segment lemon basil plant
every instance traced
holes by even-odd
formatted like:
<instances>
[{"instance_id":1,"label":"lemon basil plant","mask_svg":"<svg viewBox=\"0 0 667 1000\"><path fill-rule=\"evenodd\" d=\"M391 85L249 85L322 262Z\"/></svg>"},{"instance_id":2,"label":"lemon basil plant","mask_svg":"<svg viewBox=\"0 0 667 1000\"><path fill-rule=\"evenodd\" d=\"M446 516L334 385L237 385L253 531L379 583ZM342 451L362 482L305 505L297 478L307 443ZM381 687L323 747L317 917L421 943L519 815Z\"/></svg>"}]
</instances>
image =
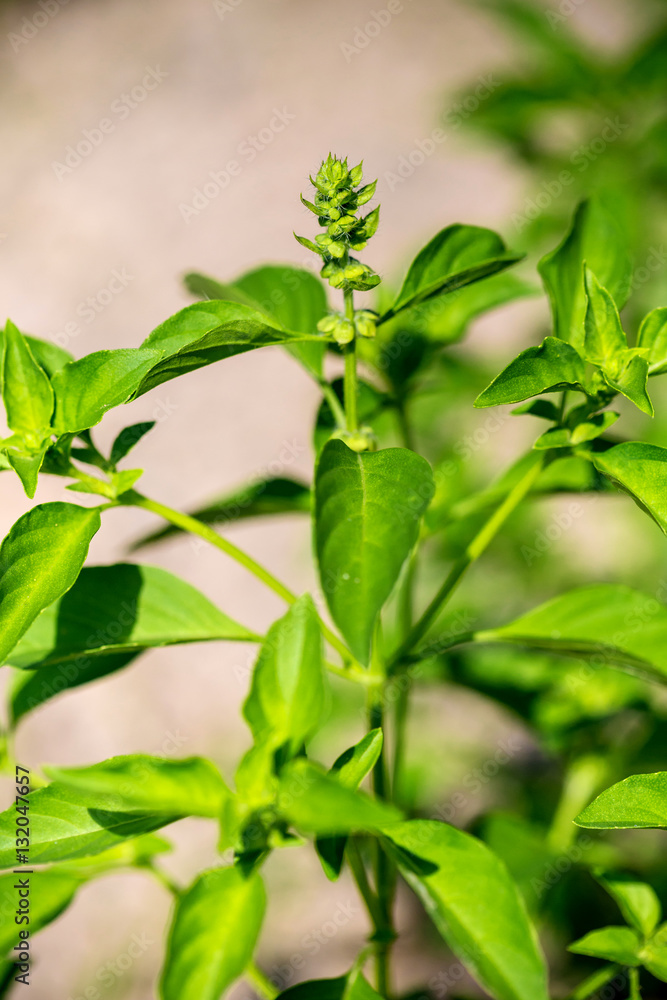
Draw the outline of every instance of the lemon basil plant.
<instances>
[{"instance_id":1,"label":"lemon basil plant","mask_svg":"<svg viewBox=\"0 0 667 1000\"><path fill-rule=\"evenodd\" d=\"M578 983L549 978L539 910L485 839L414 809L405 775L406 729L411 691L472 648L500 656L510 649L630 672L656 685L667 678L667 608L651 594L607 582L567 591L511 620L494 620L477 629L452 628L449 603L461 582L520 507L546 495L577 489L627 493L662 531L667 531L667 448L626 440L619 428L633 407L651 416L650 380L667 370L667 307L649 312L638 329L626 329L621 318L633 269L613 216L594 200L581 204L563 241L538 267L551 305L553 327L540 344L523 350L476 398L476 407L511 406L543 423L536 441L499 479L459 505L449 503L452 470L419 454L413 416L443 355L478 314L536 290L507 271L521 260L489 229L455 223L439 231L413 260L396 295L361 256L379 224L374 183L363 184L362 169L330 155L312 180L311 199L302 199L313 227L297 241L316 256L321 276L290 265L259 267L226 284L198 273L187 275L186 285L200 300L162 322L138 348L99 351L78 359L6 322L2 351L2 392L9 432L0 445L2 469L18 475L29 499L44 474L68 479L69 500L34 505L12 527L0 547L0 649L11 672L3 746L7 768L14 774L13 735L24 718L54 697L123 669L151 647L238 640L258 647L243 714L252 744L230 776L204 757L162 758L139 752L75 768L49 764L29 783L17 775L17 799L0 817L4 996L18 977L12 951L20 944L15 869L30 866L32 935L69 907L81 885L115 869L137 868L160 880L175 897L157 993L164 1000L216 1000L243 976L260 997L362 999L398 997L392 951L397 935L397 889L412 892L462 969L456 990L481 991L496 1000L546 1000L567 990L584 1000L620 974L621 989L638 998L643 974L667 982L667 935L654 889L624 872L594 871L627 923L589 932L571 947L594 965ZM253 349L283 347L322 390L312 434L316 463L311 482L268 477L187 515L145 495L129 453L154 426L149 420L125 428L106 455L95 443L94 430L109 409L140 399L160 384ZM277 985L258 961L266 899L263 871L287 847L316 852L325 879L352 878L367 912L368 935L359 940L357 960L332 979ZM189 583L143 562L86 566L89 543L118 507L138 507L162 519L137 548L186 531L221 551L220 573L232 558L284 601L284 614L262 635L256 623L234 621ZM311 517L321 595L298 594L218 531L234 505L243 518L290 512ZM589 805L577 819L582 828L667 827L667 773L629 777ZM205 817L218 828L220 863L185 885L174 885L159 860L169 843L159 831L189 816ZM333 691L353 691L366 710L353 716L357 742L341 741L331 759L318 759L310 750L330 711ZM432 545L450 533L458 538L456 554L433 583ZM578 835L571 816L565 816L569 839ZM428 995L444 996L436 976Z\"/></svg>"}]
</instances>

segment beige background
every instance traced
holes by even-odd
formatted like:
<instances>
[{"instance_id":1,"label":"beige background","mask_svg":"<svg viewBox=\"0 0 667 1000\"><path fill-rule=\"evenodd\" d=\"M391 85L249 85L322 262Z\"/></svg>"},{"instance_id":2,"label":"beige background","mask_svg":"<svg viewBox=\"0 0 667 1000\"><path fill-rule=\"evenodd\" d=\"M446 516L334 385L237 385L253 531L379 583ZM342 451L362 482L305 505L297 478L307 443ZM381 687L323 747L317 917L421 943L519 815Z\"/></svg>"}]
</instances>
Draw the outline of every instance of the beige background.
<instances>
[{"instance_id":1,"label":"beige background","mask_svg":"<svg viewBox=\"0 0 667 1000\"><path fill-rule=\"evenodd\" d=\"M0 131L4 194L0 208L0 299L4 311L25 331L57 339L77 356L106 347L135 346L161 321L188 302L178 276L193 267L226 279L266 259L311 264L291 233L313 229L297 194L307 190L307 176L329 150L365 161L367 178L380 177L381 229L365 257L385 276L397 277L407 256L443 225L457 220L502 228L523 197L524 177L499 154L450 129L430 157L406 180L391 186L386 175L432 134L458 87L495 78L514 58L497 32L470 4L407 0L363 50L349 54L356 34L385 3L243 0L216 6L204 0L70 0L64 6L45 0L49 18L37 3L7 3L0 10L0 84L4 107ZM158 426L135 453L145 467L144 492L183 508L269 470L309 477L312 457L308 438L318 393L299 368L279 352L268 350L232 360L166 385L106 418L96 436L106 445L122 425L157 416ZM237 716L253 656L250 647L220 645L154 652L129 671L53 702L22 725L18 758L26 764L86 762L133 750L169 754L176 735L179 754L209 753L230 775L248 734ZM138 875L114 877L84 889L69 914L37 939L31 1000L150 998L169 901L162 889ZM331 887L303 851L269 864L269 881L282 899L270 909L262 946L266 968L296 955L294 976L340 973L365 929L364 915L344 909L355 898L347 882ZM216 551L178 540L145 555L195 583L231 615L260 630L282 611L281 603ZM229 535L298 590L312 585L307 524L284 519L230 528ZM180 850L165 863L183 880L215 858L213 825L191 821L172 829ZM629 29L630 6L585 0L574 15L576 28L611 46ZM153 521L136 512L110 512L91 549L94 562L123 559L128 541ZM471 341L503 356L543 306L520 305L479 326ZM476 750L482 737L459 700L455 705L435 703L449 742ZM232 158L243 164L240 172L198 215L185 222L180 207ZM15 476L0 481L0 525L3 534L27 506ZM56 166L105 117L113 126L81 164L66 172ZM276 108L294 118L250 161L240 144L270 124ZM116 109L150 69L165 78L127 116ZM90 320L83 312L90 296L100 305L114 270L125 274L126 286ZM404 947L406 983L425 976L418 947L409 937ZM151 942L128 969L125 955L133 934L147 934ZM37 501L63 497L56 480L40 486ZM504 734L499 722L485 738L491 747ZM120 957L122 967L105 975L100 968ZM303 936L319 932L323 946Z\"/></svg>"}]
</instances>

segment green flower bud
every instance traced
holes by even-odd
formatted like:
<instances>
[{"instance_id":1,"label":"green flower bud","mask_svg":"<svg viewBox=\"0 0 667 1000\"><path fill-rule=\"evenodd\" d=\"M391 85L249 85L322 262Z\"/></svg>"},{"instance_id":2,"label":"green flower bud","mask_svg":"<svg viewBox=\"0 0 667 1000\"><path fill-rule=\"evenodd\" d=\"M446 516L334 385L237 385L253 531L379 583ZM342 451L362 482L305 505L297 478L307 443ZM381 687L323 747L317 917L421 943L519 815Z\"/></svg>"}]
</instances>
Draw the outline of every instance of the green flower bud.
<instances>
[{"instance_id":1,"label":"green flower bud","mask_svg":"<svg viewBox=\"0 0 667 1000\"><path fill-rule=\"evenodd\" d=\"M352 432L345 430L338 430L333 433L331 437L342 440L352 450L358 453L369 451L375 451L377 447L377 439L371 427L365 425L357 431Z\"/></svg>"},{"instance_id":2,"label":"green flower bud","mask_svg":"<svg viewBox=\"0 0 667 1000\"><path fill-rule=\"evenodd\" d=\"M347 245L343 242L338 242L332 241L326 248L327 253L332 257L339 260L345 257L347 253Z\"/></svg>"},{"instance_id":3,"label":"green flower bud","mask_svg":"<svg viewBox=\"0 0 667 1000\"><path fill-rule=\"evenodd\" d=\"M345 318L341 318L333 332L333 336L339 345L344 345L353 341L355 334L355 327L353 322Z\"/></svg>"},{"instance_id":4,"label":"green flower bud","mask_svg":"<svg viewBox=\"0 0 667 1000\"><path fill-rule=\"evenodd\" d=\"M360 310L355 313L355 325L357 333L361 336L371 339L376 336L376 326L378 315L370 310Z\"/></svg>"},{"instance_id":5,"label":"green flower bud","mask_svg":"<svg viewBox=\"0 0 667 1000\"><path fill-rule=\"evenodd\" d=\"M317 323L317 327L318 331L324 334L331 334L336 327L338 320L338 316L335 314L328 314Z\"/></svg>"}]
</instances>

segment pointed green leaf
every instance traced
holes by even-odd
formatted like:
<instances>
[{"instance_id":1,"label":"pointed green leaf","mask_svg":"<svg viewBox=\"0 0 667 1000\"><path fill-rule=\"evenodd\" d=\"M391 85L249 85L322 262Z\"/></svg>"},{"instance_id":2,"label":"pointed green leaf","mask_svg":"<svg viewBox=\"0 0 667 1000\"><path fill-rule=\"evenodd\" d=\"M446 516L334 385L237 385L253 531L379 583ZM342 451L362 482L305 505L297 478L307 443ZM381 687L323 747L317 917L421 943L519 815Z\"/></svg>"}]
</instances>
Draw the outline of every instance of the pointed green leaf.
<instances>
[{"instance_id":1,"label":"pointed green leaf","mask_svg":"<svg viewBox=\"0 0 667 1000\"><path fill-rule=\"evenodd\" d=\"M611 875L597 875L597 880L616 902L625 920L643 937L648 937L654 932L661 918L661 903L652 887L629 876Z\"/></svg>"},{"instance_id":2,"label":"pointed green leaf","mask_svg":"<svg viewBox=\"0 0 667 1000\"><path fill-rule=\"evenodd\" d=\"M479 227L456 224L442 229L420 252L410 266L398 296L391 307L378 322L383 323L402 310L416 305L435 295L454 290L502 271L521 260L523 256L508 252L501 238L493 231Z\"/></svg>"},{"instance_id":3,"label":"pointed green leaf","mask_svg":"<svg viewBox=\"0 0 667 1000\"><path fill-rule=\"evenodd\" d=\"M647 384L649 373L649 364L646 359L629 352L624 365L618 373L614 375L609 372L605 372L605 378L610 386L623 394L643 412L650 416L654 416L654 409L647 390Z\"/></svg>"},{"instance_id":4,"label":"pointed green leaf","mask_svg":"<svg viewBox=\"0 0 667 1000\"><path fill-rule=\"evenodd\" d=\"M307 981L290 988L280 994L277 1000L384 1000L370 985L360 972L351 972L349 976L332 979Z\"/></svg>"},{"instance_id":5,"label":"pointed green leaf","mask_svg":"<svg viewBox=\"0 0 667 1000\"><path fill-rule=\"evenodd\" d=\"M190 815L217 818L231 794L217 769L209 760L199 757L176 760L140 754L114 757L90 766L73 768L50 766L44 768L45 773L62 787L72 789L80 795L90 809L128 813L161 813L184 816Z\"/></svg>"},{"instance_id":6,"label":"pointed green leaf","mask_svg":"<svg viewBox=\"0 0 667 1000\"><path fill-rule=\"evenodd\" d=\"M245 879L239 868L218 868L201 874L177 901L168 940L166 957L160 983L160 1000L218 1000L231 984L241 976L252 958L261 927L265 908L265 893L263 883L256 873Z\"/></svg>"},{"instance_id":7,"label":"pointed green leaf","mask_svg":"<svg viewBox=\"0 0 667 1000\"><path fill-rule=\"evenodd\" d=\"M371 731L358 743L341 754L334 763L330 772L346 788L356 789L375 765L380 755L383 744L383 730L378 728ZM342 867L347 838L343 835L317 838L315 846L326 875L332 881L339 877Z\"/></svg>"},{"instance_id":8,"label":"pointed green leaf","mask_svg":"<svg viewBox=\"0 0 667 1000\"><path fill-rule=\"evenodd\" d=\"M570 230L560 245L539 261L538 268L551 302L555 336L570 343L578 350L583 349L586 300L583 276L583 264L587 263L603 286L610 294L619 309L623 307L629 294L632 271L632 264L627 252L625 238L614 217L595 197L578 205Z\"/></svg>"},{"instance_id":9,"label":"pointed green leaf","mask_svg":"<svg viewBox=\"0 0 667 1000\"><path fill-rule=\"evenodd\" d=\"M587 441L593 440L600 436L619 419L620 414L612 411L606 411L594 415L583 421L572 428L566 427L553 428L545 432L538 438L533 447L538 450L545 450L556 448L574 447Z\"/></svg>"},{"instance_id":10,"label":"pointed green leaf","mask_svg":"<svg viewBox=\"0 0 667 1000\"><path fill-rule=\"evenodd\" d=\"M605 451L593 453L591 457L596 469L610 479L614 485L631 496L637 505L654 520L663 531L667 534L667 449L654 445L641 442L624 442Z\"/></svg>"},{"instance_id":11,"label":"pointed green leaf","mask_svg":"<svg viewBox=\"0 0 667 1000\"><path fill-rule=\"evenodd\" d=\"M39 450L48 434L54 407L54 395L48 376L34 358L26 340L12 322L7 320L4 336L2 395L6 410L8 426L23 439L29 448Z\"/></svg>"},{"instance_id":12,"label":"pointed green leaf","mask_svg":"<svg viewBox=\"0 0 667 1000\"><path fill-rule=\"evenodd\" d=\"M403 875L421 900L427 912L448 944L483 987L496 1000L547 1000L547 972L535 933L518 892L504 865L481 841L447 824L431 820L411 820L386 829L385 834L397 850L398 861Z\"/></svg>"},{"instance_id":13,"label":"pointed green leaf","mask_svg":"<svg viewBox=\"0 0 667 1000\"><path fill-rule=\"evenodd\" d=\"M667 608L652 597L622 585L600 584L576 589L555 598L501 628L475 633L474 640L481 642L503 642L590 660L593 664L618 666L649 678L665 681L667 677Z\"/></svg>"},{"instance_id":14,"label":"pointed green leaf","mask_svg":"<svg viewBox=\"0 0 667 1000\"><path fill-rule=\"evenodd\" d=\"M320 835L345 834L354 831L375 831L400 819L400 814L394 806L372 798L363 792L345 786L332 775L304 758L296 758L281 770L278 800L280 812L299 830Z\"/></svg>"},{"instance_id":15,"label":"pointed green leaf","mask_svg":"<svg viewBox=\"0 0 667 1000\"><path fill-rule=\"evenodd\" d=\"M68 364L53 376L52 383L56 396L55 432L59 435L78 432L96 425L108 410L127 401L159 358L159 351L140 348L98 351Z\"/></svg>"},{"instance_id":16,"label":"pointed green leaf","mask_svg":"<svg viewBox=\"0 0 667 1000\"><path fill-rule=\"evenodd\" d=\"M156 328L142 344L142 349L158 351L157 360L133 394L132 399L169 380L213 363L260 347L276 345L285 346L303 342L321 343L324 338L317 334L294 333L283 329L268 319L265 314L246 305L225 301L211 300L186 307Z\"/></svg>"},{"instance_id":17,"label":"pointed green leaf","mask_svg":"<svg viewBox=\"0 0 667 1000\"><path fill-rule=\"evenodd\" d=\"M578 815L575 821L581 827L596 829L626 829L667 828L667 771L654 773L633 775L603 791L597 798Z\"/></svg>"},{"instance_id":18,"label":"pointed green leaf","mask_svg":"<svg viewBox=\"0 0 667 1000\"><path fill-rule=\"evenodd\" d=\"M100 526L100 511L60 502L37 505L16 522L0 546L0 664L7 662L7 656L41 611L69 590L77 578L87 554L90 541Z\"/></svg>"},{"instance_id":19,"label":"pointed green leaf","mask_svg":"<svg viewBox=\"0 0 667 1000\"><path fill-rule=\"evenodd\" d=\"M641 964L654 976L663 982L667 982L667 923L663 923L653 936L646 944L640 953Z\"/></svg>"},{"instance_id":20,"label":"pointed green leaf","mask_svg":"<svg viewBox=\"0 0 667 1000\"><path fill-rule=\"evenodd\" d=\"M116 466L155 425L155 421L148 421L135 424L125 428L119 433L113 443L109 460L112 466Z\"/></svg>"},{"instance_id":21,"label":"pointed green leaf","mask_svg":"<svg viewBox=\"0 0 667 1000\"><path fill-rule=\"evenodd\" d=\"M324 447L317 468L315 494L315 542L322 586L332 615L357 658L365 664L368 660L371 638L377 616L396 583L402 566L417 541L421 517L434 493L432 472L426 460L406 449L393 448L371 453L355 453L339 440L332 440Z\"/></svg>"},{"instance_id":22,"label":"pointed green leaf","mask_svg":"<svg viewBox=\"0 0 667 1000\"><path fill-rule=\"evenodd\" d=\"M638 933L629 927L618 926L611 926L590 932L576 942L569 946L568 950L576 954L581 954L604 959L626 966L636 967L641 964L638 954L641 948L641 944Z\"/></svg>"},{"instance_id":23,"label":"pointed green leaf","mask_svg":"<svg viewBox=\"0 0 667 1000\"><path fill-rule=\"evenodd\" d=\"M293 479L281 477L273 477L253 482L233 492L224 494L201 507L189 512L194 517L206 524L220 524L224 525L239 519L288 513L300 513L309 512L311 508L311 490L306 484ZM173 525L169 525L164 528L142 537L132 546L134 550L180 533L184 530Z\"/></svg>"},{"instance_id":24,"label":"pointed green leaf","mask_svg":"<svg viewBox=\"0 0 667 1000\"><path fill-rule=\"evenodd\" d=\"M594 273L588 266L584 266L584 282L587 299L585 318L584 352L587 359L605 370L615 372L619 366L619 355L628 348L627 339L622 327L618 310L611 295L600 283Z\"/></svg>"},{"instance_id":25,"label":"pointed green leaf","mask_svg":"<svg viewBox=\"0 0 667 1000\"><path fill-rule=\"evenodd\" d=\"M34 359L50 378L55 372L74 359L70 353L54 343L29 335L23 334L25 340ZM0 326L0 356L4 349L4 331Z\"/></svg>"},{"instance_id":26,"label":"pointed green leaf","mask_svg":"<svg viewBox=\"0 0 667 1000\"><path fill-rule=\"evenodd\" d=\"M4 662L28 670L68 663L85 670L89 659L115 654L140 651L147 648L190 642L219 640L256 641L258 637L228 617L191 585L161 568L122 563L109 566L86 567L68 593L45 610Z\"/></svg>"},{"instance_id":27,"label":"pointed green leaf","mask_svg":"<svg viewBox=\"0 0 667 1000\"><path fill-rule=\"evenodd\" d=\"M583 359L571 345L552 337L548 337L538 346L530 347L520 353L490 384L475 400L475 407L483 407L520 402L532 396L569 389L585 391L586 377Z\"/></svg>"},{"instance_id":28,"label":"pointed green leaf","mask_svg":"<svg viewBox=\"0 0 667 1000\"><path fill-rule=\"evenodd\" d=\"M638 334L637 347L648 351L649 375L656 375L667 371L667 307L659 307L650 312L642 321Z\"/></svg>"},{"instance_id":29,"label":"pointed green leaf","mask_svg":"<svg viewBox=\"0 0 667 1000\"><path fill-rule=\"evenodd\" d=\"M38 475L43 463L46 452L48 448L48 442L35 453L31 453L11 449L7 451L7 459L12 468L17 472L28 498L34 498L38 482Z\"/></svg>"},{"instance_id":30,"label":"pointed green leaf","mask_svg":"<svg viewBox=\"0 0 667 1000\"><path fill-rule=\"evenodd\" d=\"M92 809L87 806L85 797L69 788L53 784L33 791L29 794L30 822L30 862L35 865L97 855L127 840L161 828L182 817L160 814L122 813ZM16 809L14 805L0 814L0 869L14 867L16 862Z\"/></svg>"},{"instance_id":31,"label":"pointed green leaf","mask_svg":"<svg viewBox=\"0 0 667 1000\"><path fill-rule=\"evenodd\" d=\"M243 713L257 743L269 743L276 748L286 743L295 754L319 726L326 702L326 695L320 623L310 595L304 595L290 609L285 616L272 625L263 644L254 671L250 691L243 708Z\"/></svg>"},{"instance_id":32,"label":"pointed green leaf","mask_svg":"<svg viewBox=\"0 0 667 1000\"><path fill-rule=\"evenodd\" d=\"M85 876L63 871L52 870L32 872L29 876L24 876L20 873L13 873L0 876L0 955L3 957L10 953L13 960L18 962L18 954L13 950L19 943L19 931L27 931L33 935L58 917L70 904L79 888L85 880ZM16 919L19 903L19 880L27 880L29 893L29 923L19 923ZM19 973L14 966L14 975Z\"/></svg>"}]
</instances>

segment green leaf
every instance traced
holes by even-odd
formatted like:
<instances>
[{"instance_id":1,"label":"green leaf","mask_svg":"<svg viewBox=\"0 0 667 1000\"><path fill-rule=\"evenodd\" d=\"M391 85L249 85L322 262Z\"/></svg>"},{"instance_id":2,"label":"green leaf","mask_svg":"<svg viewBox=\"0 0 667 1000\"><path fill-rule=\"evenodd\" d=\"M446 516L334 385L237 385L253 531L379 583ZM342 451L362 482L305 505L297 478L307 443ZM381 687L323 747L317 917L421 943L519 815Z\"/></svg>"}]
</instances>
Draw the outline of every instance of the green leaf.
<instances>
[{"instance_id":1,"label":"green leaf","mask_svg":"<svg viewBox=\"0 0 667 1000\"><path fill-rule=\"evenodd\" d=\"M584 348L584 323L587 305L583 277L583 264L587 263L620 310L628 299L632 272L632 264L627 252L625 238L614 217L596 197L578 205L570 230L560 245L540 260L538 267L551 303L555 336L571 343L578 351Z\"/></svg>"},{"instance_id":2,"label":"green leaf","mask_svg":"<svg viewBox=\"0 0 667 1000\"><path fill-rule=\"evenodd\" d=\"M341 754L334 763L330 772L344 787L356 789L375 765L380 755L383 744L383 730L378 728L371 731L358 743ZM328 878L333 881L339 877L342 867L347 838L343 835L332 837L321 837L316 840L315 847L320 859L324 871Z\"/></svg>"},{"instance_id":3,"label":"green leaf","mask_svg":"<svg viewBox=\"0 0 667 1000\"><path fill-rule=\"evenodd\" d=\"M159 351L147 348L106 350L93 353L66 365L53 376L52 383L56 396L55 432L59 435L82 431L97 424L108 410L129 400L160 357Z\"/></svg>"},{"instance_id":4,"label":"green leaf","mask_svg":"<svg viewBox=\"0 0 667 1000\"><path fill-rule=\"evenodd\" d=\"M125 428L119 433L113 443L110 455L110 464L114 467L124 458L155 425L155 421L148 421L135 424Z\"/></svg>"},{"instance_id":5,"label":"green leaf","mask_svg":"<svg viewBox=\"0 0 667 1000\"><path fill-rule=\"evenodd\" d=\"M0 664L5 664L9 653L41 612L70 589L76 580L87 555L89 543L100 526L100 511L60 502L37 505L17 521L3 541L0 549Z\"/></svg>"},{"instance_id":6,"label":"green leaf","mask_svg":"<svg viewBox=\"0 0 667 1000\"><path fill-rule=\"evenodd\" d=\"M300 831L321 835L346 834L355 831L373 832L400 819L400 814L395 807L342 784L336 777L304 758L297 758L288 763L281 771L278 798L279 811Z\"/></svg>"},{"instance_id":7,"label":"green leaf","mask_svg":"<svg viewBox=\"0 0 667 1000\"><path fill-rule=\"evenodd\" d=\"M632 497L636 504L655 521L662 530L667 534L667 449L654 445L641 442L624 442L605 451L593 453L590 457L596 469L610 479L615 486Z\"/></svg>"},{"instance_id":8,"label":"green leaf","mask_svg":"<svg viewBox=\"0 0 667 1000\"><path fill-rule=\"evenodd\" d=\"M610 386L623 394L643 412L652 417L654 413L653 406L647 391L647 383L649 372L649 364L647 360L628 351L624 367L615 375L605 372L605 378Z\"/></svg>"},{"instance_id":9,"label":"green leaf","mask_svg":"<svg viewBox=\"0 0 667 1000\"><path fill-rule=\"evenodd\" d=\"M360 972L352 972L347 976L334 979L306 981L280 993L277 1000L384 1000L370 985Z\"/></svg>"},{"instance_id":10,"label":"green leaf","mask_svg":"<svg viewBox=\"0 0 667 1000\"><path fill-rule=\"evenodd\" d=\"M204 298L227 299L243 303L266 314L282 328L293 332L311 334L316 332L318 322L327 312L326 292L320 280L309 271L285 265L268 265L250 271L226 285L196 273L185 276L185 282L190 291ZM317 376L321 376L323 359L326 349L326 342L287 345L287 349L310 370Z\"/></svg>"},{"instance_id":11,"label":"green leaf","mask_svg":"<svg viewBox=\"0 0 667 1000\"><path fill-rule=\"evenodd\" d=\"M0 876L0 954L3 958L9 954L13 960L18 962L18 952L14 951L15 946L20 944L19 933L27 931L33 935L58 917L70 904L79 888L85 880L83 876L55 869L40 871L25 875L20 872ZM29 905L29 923L19 922L15 918L19 905L19 890L22 882L27 882ZM18 975L18 970L14 967L14 974Z\"/></svg>"},{"instance_id":12,"label":"green leaf","mask_svg":"<svg viewBox=\"0 0 667 1000\"><path fill-rule=\"evenodd\" d=\"M500 273L476 283L464 286L453 292L439 295L401 315L399 322L400 329L424 336L428 341L438 344L453 344L464 336L472 322L479 316L518 299L539 294L539 289L509 273Z\"/></svg>"},{"instance_id":13,"label":"green leaf","mask_svg":"<svg viewBox=\"0 0 667 1000\"><path fill-rule=\"evenodd\" d=\"M177 901L168 941L166 959L160 982L160 1000L218 1000L229 986L241 976L252 958L261 927L265 908L265 893L263 883L256 873L245 879L239 868L218 868L201 874Z\"/></svg>"},{"instance_id":14,"label":"green leaf","mask_svg":"<svg viewBox=\"0 0 667 1000\"><path fill-rule=\"evenodd\" d=\"M401 872L421 900L427 912L448 944L488 993L497 1000L548 1000L546 967L522 900L504 865L481 841L449 825L431 820L412 820L385 829L385 834L396 848Z\"/></svg>"},{"instance_id":15,"label":"green leaf","mask_svg":"<svg viewBox=\"0 0 667 1000\"><path fill-rule=\"evenodd\" d=\"M649 375L656 375L667 371L667 307L659 307L650 312L642 321L638 334L637 347L648 351Z\"/></svg>"},{"instance_id":16,"label":"green leaf","mask_svg":"<svg viewBox=\"0 0 667 1000\"><path fill-rule=\"evenodd\" d=\"M216 767L208 760L198 757L175 760L141 754L114 757L87 767L67 768L52 766L44 767L45 773L62 787L71 788L80 795L90 809L127 813L163 813L182 816L190 815L217 818L231 794Z\"/></svg>"},{"instance_id":17,"label":"green leaf","mask_svg":"<svg viewBox=\"0 0 667 1000\"><path fill-rule=\"evenodd\" d=\"M576 954L581 954L604 959L626 966L638 967L641 963L638 953L641 948L641 944L638 933L629 927L618 926L611 926L590 932L576 942L569 946L568 950Z\"/></svg>"},{"instance_id":18,"label":"green leaf","mask_svg":"<svg viewBox=\"0 0 667 1000\"><path fill-rule=\"evenodd\" d=\"M572 389L585 392L586 378L584 362L574 347L553 337L548 337L538 346L530 347L521 352L490 384L476 399L474 404L477 408L518 402L543 393Z\"/></svg>"},{"instance_id":19,"label":"green leaf","mask_svg":"<svg viewBox=\"0 0 667 1000\"><path fill-rule=\"evenodd\" d=\"M4 662L27 670L71 663L84 670L89 659L167 645L211 640L256 641L258 637L220 611L202 594L188 583L160 568L121 563L109 566L86 567L68 593L45 610Z\"/></svg>"},{"instance_id":20,"label":"green leaf","mask_svg":"<svg viewBox=\"0 0 667 1000\"><path fill-rule=\"evenodd\" d=\"M356 454L340 440L332 440L324 447L317 468L315 494L315 542L322 586L332 615L357 658L364 663L368 661L371 638L377 616L396 583L402 566L417 541L421 517L434 493L433 475L425 459L406 449L393 448L371 453Z\"/></svg>"},{"instance_id":21,"label":"green leaf","mask_svg":"<svg viewBox=\"0 0 667 1000\"><path fill-rule=\"evenodd\" d=\"M54 394L48 376L34 358L25 339L9 319L5 328L4 341L2 395L6 410L8 426L22 439L31 450L39 451L48 435L54 406Z\"/></svg>"},{"instance_id":22,"label":"green leaf","mask_svg":"<svg viewBox=\"0 0 667 1000\"><path fill-rule=\"evenodd\" d=\"M11 449L7 451L7 458L10 465L17 473L24 488L25 493L30 499L34 498L38 482L38 477L48 446L47 442L37 453L31 453Z\"/></svg>"},{"instance_id":23,"label":"green leaf","mask_svg":"<svg viewBox=\"0 0 667 1000\"><path fill-rule=\"evenodd\" d=\"M653 936L646 944L639 954L642 965L654 976L663 982L667 982L667 923L663 923Z\"/></svg>"},{"instance_id":24,"label":"green leaf","mask_svg":"<svg viewBox=\"0 0 667 1000\"><path fill-rule=\"evenodd\" d=\"M442 229L420 252L410 266L398 296L391 307L378 322L383 323L402 310L415 306L433 296L454 290L499 272L518 262L523 256L508 252L501 238L490 230L479 227L456 224Z\"/></svg>"},{"instance_id":25,"label":"green leaf","mask_svg":"<svg viewBox=\"0 0 667 1000\"><path fill-rule=\"evenodd\" d=\"M85 797L69 788L53 784L30 792L29 798L30 818L30 862L35 865L97 855L124 841L161 828L182 817L156 814L121 813L92 809L87 806ZM0 868L13 868L16 862L16 810L14 805L0 814Z\"/></svg>"},{"instance_id":26,"label":"green leaf","mask_svg":"<svg viewBox=\"0 0 667 1000\"><path fill-rule=\"evenodd\" d=\"M66 364L74 359L72 354L54 343L28 335L24 335L33 356L37 362L44 370L50 378Z\"/></svg>"},{"instance_id":27,"label":"green leaf","mask_svg":"<svg viewBox=\"0 0 667 1000\"><path fill-rule=\"evenodd\" d=\"M281 477L272 477L253 482L230 493L226 493L199 508L189 512L194 517L206 524L226 524L240 519L288 513L300 513L309 512L311 508L311 491L307 484L293 479ZM172 525L168 526L141 538L131 546L134 550L180 533L184 530Z\"/></svg>"},{"instance_id":28,"label":"green leaf","mask_svg":"<svg viewBox=\"0 0 667 1000\"><path fill-rule=\"evenodd\" d=\"M564 427L552 428L541 435L532 447L538 450L545 450L556 448L572 447L597 438L606 432L619 418L620 414L612 411L604 411L588 418L572 427Z\"/></svg>"},{"instance_id":29,"label":"green leaf","mask_svg":"<svg viewBox=\"0 0 667 1000\"><path fill-rule=\"evenodd\" d=\"M655 930L661 918L661 904L655 892L651 886L628 876L600 874L596 876L597 880L616 902L625 920L643 937L649 937Z\"/></svg>"},{"instance_id":30,"label":"green leaf","mask_svg":"<svg viewBox=\"0 0 667 1000\"><path fill-rule=\"evenodd\" d=\"M158 359L133 394L132 399L169 380L213 363L260 347L276 345L286 346L304 342L316 343L326 339L322 335L299 333L284 330L268 320L265 314L246 305L223 301L209 301L189 306L177 313L155 329L143 343L141 348L158 352Z\"/></svg>"},{"instance_id":31,"label":"green leaf","mask_svg":"<svg viewBox=\"0 0 667 1000\"><path fill-rule=\"evenodd\" d=\"M667 771L654 773L633 775L605 790L577 816L575 822L582 827L596 829L632 829L667 828Z\"/></svg>"},{"instance_id":32,"label":"green leaf","mask_svg":"<svg viewBox=\"0 0 667 1000\"><path fill-rule=\"evenodd\" d=\"M606 289L602 287L592 270L584 265L584 282L587 299L585 319L584 354L587 359L604 370L616 373L620 367L620 356L628 347L627 338L623 330L618 310L612 297Z\"/></svg>"},{"instance_id":33,"label":"green leaf","mask_svg":"<svg viewBox=\"0 0 667 1000\"><path fill-rule=\"evenodd\" d=\"M319 619L310 595L303 595L284 616L272 625L262 646L253 674L249 695L243 707L243 714L253 734L256 743L267 743L276 748L288 743L291 754L296 753L319 726L325 706L326 692Z\"/></svg>"},{"instance_id":34,"label":"green leaf","mask_svg":"<svg viewBox=\"0 0 667 1000\"><path fill-rule=\"evenodd\" d=\"M555 598L501 628L475 633L474 641L508 643L585 659L599 665L616 665L651 679L664 681L667 677L667 608L651 597L623 585L601 584L578 588Z\"/></svg>"}]
</instances>

